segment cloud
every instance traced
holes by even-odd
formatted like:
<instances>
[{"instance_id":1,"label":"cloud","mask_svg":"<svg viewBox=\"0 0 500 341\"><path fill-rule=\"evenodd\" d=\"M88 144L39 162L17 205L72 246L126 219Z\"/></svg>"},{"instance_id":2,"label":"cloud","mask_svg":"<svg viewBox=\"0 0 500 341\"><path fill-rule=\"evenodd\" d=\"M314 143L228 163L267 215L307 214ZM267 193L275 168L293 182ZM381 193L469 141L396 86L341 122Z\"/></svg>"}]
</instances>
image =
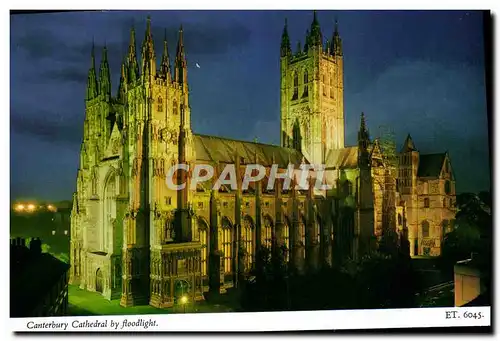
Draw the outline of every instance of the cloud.
<instances>
[{"instance_id":1,"label":"cloud","mask_svg":"<svg viewBox=\"0 0 500 341\"><path fill-rule=\"evenodd\" d=\"M10 122L10 127L11 131L24 135L28 135L51 143L59 144L78 145L81 143L83 134L83 123L73 120L56 119L48 113L44 111L40 111L36 113L33 112L28 115L21 114L19 110L11 109Z\"/></svg>"}]
</instances>

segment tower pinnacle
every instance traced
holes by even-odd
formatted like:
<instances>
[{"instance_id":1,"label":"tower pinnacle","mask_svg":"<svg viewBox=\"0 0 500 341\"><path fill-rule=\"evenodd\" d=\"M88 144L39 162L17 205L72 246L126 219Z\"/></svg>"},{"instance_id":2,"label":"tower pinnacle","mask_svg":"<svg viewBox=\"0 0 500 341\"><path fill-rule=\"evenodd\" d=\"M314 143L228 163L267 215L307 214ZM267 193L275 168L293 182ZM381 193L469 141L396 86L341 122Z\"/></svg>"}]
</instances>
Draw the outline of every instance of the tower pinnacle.
<instances>
[{"instance_id":1,"label":"tower pinnacle","mask_svg":"<svg viewBox=\"0 0 500 341\"><path fill-rule=\"evenodd\" d=\"M287 29L287 20L285 17L285 23L282 35L281 44L281 57L283 57L291 55L291 46L289 37Z\"/></svg>"}]
</instances>

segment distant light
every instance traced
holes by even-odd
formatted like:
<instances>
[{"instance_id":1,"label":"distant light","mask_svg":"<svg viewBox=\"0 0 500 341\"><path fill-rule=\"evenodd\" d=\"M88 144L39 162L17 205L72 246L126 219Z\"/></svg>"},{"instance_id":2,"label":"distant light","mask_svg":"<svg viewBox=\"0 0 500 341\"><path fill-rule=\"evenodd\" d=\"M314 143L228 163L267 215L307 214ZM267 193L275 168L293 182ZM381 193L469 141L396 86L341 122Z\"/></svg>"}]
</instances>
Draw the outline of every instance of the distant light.
<instances>
[{"instance_id":1,"label":"distant light","mask_svg":"<svg viewBox=\"0 0 500 341\"><path fill-rule=\"evenodd\" d=\"M17 211L23 211L25 208L23 204L18 204L15 209Z\"/></svg>"},{"instance_id":2,"label":"distant light","mask_svg":"<svg viewBox=\"0 0 500 341\"><path fill-rule=\"evenodd\" d=\"M182 296L180 300L181 304L185 304L189 301L188 300L187 296Z\"/></svg>"},{"instance_id":3,"label":"distant light","mask_svg":"<svg viewBox=\"0 0 500 341\"><path fill-rule=\"evenodd\" d=\"M56 231L54 229L52 232L52 235L55 235L56 233Z\"/></svg>"},{"instance_id":4,"label":"distant light","mask_svg":"<svg viewBox=\"0 0 500 341\"><path fill-rule=\"evenodd\" d=\"M56 209L54 206L49 204L47 207L48 210L51 211L55 211Z\"/></svg>"},{"instance_id":5,"label":"distant light","mask_svg":"<svg viewBox=\"0 0 500 341\"><path fill-rule=\"evenodd\" d=\"M27 208L28 208L29 211L31 211L35 210L35 205L33 204L29 204Z\"/></svg>"},{"instance_id":6,"label":"distant light","mask_svg":"<svg viewBox=\"0 0 500 341\"><path fill-rule=\"evenodd\" d=\"M64 230L64 234L67 235L68 234L68 230Z\"/></svg>"}]
</instances>

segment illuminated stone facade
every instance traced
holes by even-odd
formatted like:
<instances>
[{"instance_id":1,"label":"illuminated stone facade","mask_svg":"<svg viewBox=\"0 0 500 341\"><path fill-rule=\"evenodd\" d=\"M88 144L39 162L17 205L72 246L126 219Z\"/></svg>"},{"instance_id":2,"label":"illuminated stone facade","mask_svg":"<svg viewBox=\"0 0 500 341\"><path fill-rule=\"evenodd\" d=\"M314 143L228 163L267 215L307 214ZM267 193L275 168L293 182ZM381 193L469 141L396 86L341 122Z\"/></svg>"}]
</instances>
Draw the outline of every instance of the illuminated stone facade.
<instances>
[{"instance_id":1,"label":"illuminated stone facade","mask_svg":"<svg viewBox=\"0 0 500 341\"><path fill-rule=\"evenodd\" d=\"M260 249L283 250L283 256L289 267L303 273L341 262L347 258L356 259L373 250L384 236L400 245L406 236L406 206L397 190L397 166L388 163L377 140L371 140L362 114L357 146L344 147L343 72L343 56L340 36L336 27L330 43L325 48L316 15L303 48L292 54L286 25L282 37L281 54L281 146L269 145L196 134L191 131L187 64L184 51L182 27L179 33L175 62L171 67L166 40L158 69L149 18L139 64L136 54L135 32L132 28L128 55L123 64L118 94L112 97L107 52L104 48L98 79L96 74L94 52L88 78L84 132L71 219L71 282L87 290L100 292L109 299L120 298L123 306L147 303L159 307L171 307L182 293L194 301L203 299L205 292L223 292L249 273L256 262L256 255ZM215 168L215 180L228 164L235 165L237 181L241 186L245 165L258 163L266 167L266 175L262 181L251 184L248 190L233 190L225 186L213 191L212 182L200 183L194 191L189 189L190 179L180 171L177 179L188 184L184 190L176 191L167 187L165 179L171 166L178 163L209 164ZM302 164L326 164L325 182L331 186L331 190L282 190L282 183L277 181L273 191L267 188L272 164L278 164L282 172L291 163L297 168ZM311 171L309 179L314 181L317 173Z\"/></svg>"}]
</instances>

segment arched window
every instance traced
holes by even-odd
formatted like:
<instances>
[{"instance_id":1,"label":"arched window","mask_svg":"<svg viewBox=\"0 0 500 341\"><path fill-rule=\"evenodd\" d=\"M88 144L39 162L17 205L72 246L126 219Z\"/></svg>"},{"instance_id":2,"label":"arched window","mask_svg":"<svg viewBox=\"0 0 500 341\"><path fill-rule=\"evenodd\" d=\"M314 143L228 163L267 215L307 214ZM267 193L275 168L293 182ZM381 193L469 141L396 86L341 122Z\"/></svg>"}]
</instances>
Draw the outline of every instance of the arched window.
<instances>
[{"instance_id":1,"label":"arched window","mask_svg":"<svg viewBox=\"0 0 500 341\"><path fill-rule=\"evenodd\" d=\"M110 234L113 230L114 220L116 217L116 179L113 173L108 179L106 183L104 208L105 210L105 219L103 223L101 247L102 251L106 251L110 245L110 241L111 237Z\"/></svg>"},{"instance_id":2,"label":"arched window","mask_svg":"<svg viewBox=\"0 0 500 341\"><path fill-rule=\"evenodd\" d=\"M444 186L445 194L449 195L451 192L451 184L449 180L446 180Z\"/></svg>"},{"instance_id":3,"label":"arched window","mask_svg":"<svg viewBox=\"0 0 500 341\"><path fill-rule=\"evenodd\" d=\"M430 206L430 202L429 198L424 198L424 208L429 208Z\"/></svg>"},{"instance_id":4,"label":"arched window","mask_svg":"<svg viewBox=\"0 0 500 341\"><path fill-rule=\"evenodd\" d=\"M164 243L171 242L172 242L174 237L173 222L170 220L166 220L164 226Z\"/></svg>"},{"instance_id":5,"label":"arched window","mask_svg":"<svg viewBox=\"0 0 500 341\"><path fill-rule=\"evenodd\" d=\"M334 98L333 83L333 79L331 76L329 81L330 85L330 98Z\"/></svg>"},{"instance_id":6,"label":"arched window","mask_svg":"<svg viewBox=\"0 0 500 341\"><path fill-rule=\"evenodd\" d=\"M231 224L225 216L222 221L222 227L221 232L219 236L220 238L220 242L224 256L224 273L230 273L232 269L231 263L232 261L232 228Z\"/></svg>"},{"instance_id":7,"label":"arched window","mask_svg":"<svg viewBox=\"0 0 500 341\"><path fill-rule=\"evenodd\" d=\"M243 227L241 232L242 236L242 242L246 253L245 260L245 271L248 272L252 267L254 255L254 225L252 219L248 216L246 216L243 221Z\"/></svg>"},{"instance_id":8,"label":"arched window","mask_svg":"<svg viewBox=\"0 0 500 341\"><path fill-rule=\"evenodd\" d=\"M198 221L198 229L200 238L201 248L201 273L202 277L207 275L207 271L208 265L207 267L208 249L208 227L204 220L199 218Z\"/></svg>"},{"instance_id":9,"label":"arched window","mask_svg":"<svg viewBox=\"0 0 500 341\"><path fill-rule=\"evenodd\" d=\"M401 226L402 224L402 216L399 212L398 214L398 225Z\"/></svg>"},{"instance_id":10,"label":"arched window","mask_svg":"<svg viewBox=\"0 0 500 341\"><path fill-rule=\"evenodd\" d=\"M289 235L290 231L288 219L287 218L283 226L283 237L284 245L286 249L284 256L285 263L289 261L290 247L290 239Z\"/></svg>"},{"instance_id":11,"label":"arched window","mask_svg":"<svg viewBox=\"0 0 500 341\"><path fill-rule=\"evenodd\" d=\"M425 219L422 223L422 237L424 238L428 238L429 236L429 231L430 227L429 226L429 222L426 220Z\"/></svg>"},{"instance_id":12,"label":"arched window","mask_svg":"<svg viewBox=\"0 0 500 341\"><path fill-rule=\"evenodd\" d=\"M158 97L157 110L160 112L164 111L163 110L163 105L162 98L160 97Z\"/></svg>"},{"instance_id":13,"label":"arched window","mask_svg":"<svg viewBox=\"0 0 500 341\"><path fill-rule=\"evenodd\" d=\"M299 240L303 247L301 249L301 257L304 258L305 258L305 250L306 236L306 232L305 225L306 227L305 218L302 216L299 222L299 227L298 225L299 231Z\"/></svg>"},{"instance_id":14,"label":"arched window","mask_svg":"<svg viewBox=\"0 0 500 341\"><path fill-rule=\"evenodd\" d=\"M327 85L325 77L325 75L322 76L322 81L323 95L326 96L327 94L327 90L326 92Z\"/></svg>"},{"instance_id":15,"label":"arched window","mask_svg":"<svg viewBox=\"0 0 500 341\"><path fill-rule=\"evenodd\" d=\"M264 228L262 232L262 246L270 249L272 245L272 235L273 223L270 217L266 216L264 219Z\"/></svg>"},{"instance_id":16,"label":"arched window","mask_svg":"<svg viewBox=\"0 0 500 341\"><path fill-rule=\"evenodd\" d=\"M295 72L293 78L293 95L292 99L294 100L298 98L298 74L299 73Z\"/></svg>"},{"instance_id":17,"label":"arched window","mask_svg":"<svg viewBox=\"0 0 500 341\"><path fill-rule=\"evenodd\" d=\"M173 102L173 114L174 116L178 115L178 107L177 102L175 99Z\"/></svg>"},{"instance_id":18,"label":"arched window","mask_svg":"<svg viewBox=\"0 0 500 341\"><path fill-rule=\"evenodd\" d=\"M304 90L302 98L303 97L307 97L308 95L308 82L309 84L308 76L308 72L306 69L304 72L304 79L303 77L304 83Z\"/></svg>"}]
</instances>

